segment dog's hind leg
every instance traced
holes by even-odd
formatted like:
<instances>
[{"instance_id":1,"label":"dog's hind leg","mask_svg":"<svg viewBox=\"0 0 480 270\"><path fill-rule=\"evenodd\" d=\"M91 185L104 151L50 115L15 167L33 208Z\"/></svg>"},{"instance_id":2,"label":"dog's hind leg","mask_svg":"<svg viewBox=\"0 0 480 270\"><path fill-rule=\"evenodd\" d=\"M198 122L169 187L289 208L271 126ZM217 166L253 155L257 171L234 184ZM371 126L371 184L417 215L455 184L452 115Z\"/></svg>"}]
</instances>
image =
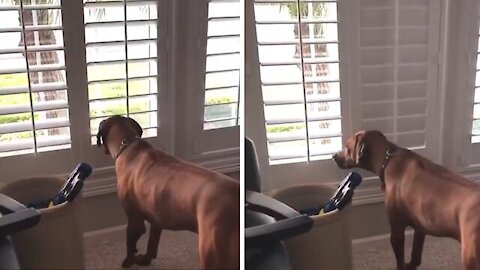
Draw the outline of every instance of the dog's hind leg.
<instances>
[{"instance_id":1,"label":"dog's hind leg","mask_svg":"<svg viewBox=\"0 0 480 270\"><path fill-rule=\"evenodd\" d=\"M147 250L145 254L140 254L136 256L135 260L136 264L144 266L150 264L151 260L157 257L158 249L159 242L162 230L162 229L152 224L150 227L149 237L147 246Z\"/></svg>"},{"instance_id":2,"label":"dog's hind leg","mask_svg":"<svg viewBox=\"0 0 480 270\"><path fill-rule=\"evenodd\" d=\"M414 230L413 248L412 246L411 260L409 264L407 264L407 270L413 270L420 266L421 262L424 243L425 238L425 234L417 229Z\"/></svg>"},{"instance_id":3,"label":"dog's hind leg","mask_svg":"<svg viewBox=\"0 0 480 270\"><path fill-rule=\"evenodd\" d=\"M390 221L391 227L391 233L390 237L391 245L393 249L394 252L397 265L397 270L404 270L405 268L404 248L405 230L406 226L401 225L397 223L391 222Z\"/></svg>"},{"instance_id":4,"label":"dog's hind leg","mask_svg":"<svg viewBox=\"0 0 480 270\"><path fill-rule=\"evenodd\" d=\"M464 235L462 231L461 251L462 261L462 270L480 270L480 240L473 234Z\"/></svg>"},{"instance_id":5,"label":"dog's hind leg","mask_svg":"<svg viewBox=\"0 0 480 270\"><path fill-rule=\"evenodd\" d=\"M137 219L129 218L128 221L126 233L126 242L127 254L121 266L125 268L129 267L135 263L135 255L137 251L136 245L139 238L146 232L145 227L143 219Z\"/></svg>"},{"instance_id":6,"label":"dog's hind leg","mask_svg":"<svg viewBox=\"0 0 480 270\"><path fill-rule=\"evenodd\" d=\"M220 269L224 270L235 269L239 269L239 251L238 234L233 234L215 226L203 226L203 228L199 228L199 252L201 269ZM233 248L232 245L236 245Z\"/></svg>"},{"instance_id":7,"label":"dog's hind leg","mask_svg":"<svg viewBox=\"0 0 480 270\"><path fill-rule=\"evenodd\" d=\"M202 270L209 269L218 268L215 253L214 236L211 232L211 231L206 230L202 230L202 228L199 228L199 251L200 263L200 267Z\"/></svg>"}]
</instances>

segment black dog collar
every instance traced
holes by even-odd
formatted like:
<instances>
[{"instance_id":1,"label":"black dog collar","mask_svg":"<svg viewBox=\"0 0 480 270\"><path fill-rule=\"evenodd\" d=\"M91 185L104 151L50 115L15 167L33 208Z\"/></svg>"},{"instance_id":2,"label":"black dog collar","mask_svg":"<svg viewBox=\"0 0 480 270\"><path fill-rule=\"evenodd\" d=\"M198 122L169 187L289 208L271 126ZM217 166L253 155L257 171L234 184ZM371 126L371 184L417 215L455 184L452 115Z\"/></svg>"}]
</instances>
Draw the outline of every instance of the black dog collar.
<instances>
[{"instance_id":1,"label":"black dog collar","mask_svg":"<svg viewBox=\"0 0 480 270\"><path fill-rule=\"evenodd\" d=\"M392 148L388 148L385 154L385 158L380 170L379 176L381 181L384 182L385 173L385 169L389 162L392 156L393 156L398 152L399 148L395 147L390 147Z\"/></svg>"},{"instance_id":2,"label":"black dog collar","mask_svg":"<svg viewBox=\"0 0 480 270\"><path fill-rule=\"evenodd\" d=\"M132 137L134 138L125 139L122 141L118 151L114 156L114 160L116 160L126 147L130 145L133 142L141 138L137 137Z\"/></svg>"}]
</instances>

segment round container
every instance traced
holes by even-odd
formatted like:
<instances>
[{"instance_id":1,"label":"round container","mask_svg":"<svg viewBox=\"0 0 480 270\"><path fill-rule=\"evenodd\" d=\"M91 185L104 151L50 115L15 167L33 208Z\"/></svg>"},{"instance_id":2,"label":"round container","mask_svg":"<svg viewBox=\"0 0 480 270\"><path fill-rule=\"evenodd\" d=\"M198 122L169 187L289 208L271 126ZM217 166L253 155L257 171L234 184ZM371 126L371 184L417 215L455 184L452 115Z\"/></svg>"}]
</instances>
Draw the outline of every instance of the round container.
<instances>
[{"instance_id":1,"label":"round container","mask_svg":"<svg viewBox=\"0 0 480 270\"><path fill-rule=\"evenodd\" d=\"M350 270L353 268L352 259L352 240L349 232L348 219L349 206L347 206L340 211L336 210L328 213L311 216L314 221L311 231L285 241L292 265L292 268L298 270ZM317 184L309 184L290 187L274 191L270 195L274 198L283 202L298 211L325 205L330 199L336 190L328 186Z\"/></svg>"},{"instance_id":2,"label":"round container","mask_svg":"<svg viewBox=\"0 0 480 270\"><path fill-rule=\"evenodd\" d=\"M81 201L80 193L72 203L64 203L49 208L41 209L41 217L39 223L35 226L26 230L11 235L12 239L21 269L85 269L83 237L83 231L80 224L79 213L79 205ZM65 180L52 177L36 177L18 180L7 183L0 187L0 192L26 205L35 201L46 200L55 196L65 183Z\"/></svg>"}]
</instances>

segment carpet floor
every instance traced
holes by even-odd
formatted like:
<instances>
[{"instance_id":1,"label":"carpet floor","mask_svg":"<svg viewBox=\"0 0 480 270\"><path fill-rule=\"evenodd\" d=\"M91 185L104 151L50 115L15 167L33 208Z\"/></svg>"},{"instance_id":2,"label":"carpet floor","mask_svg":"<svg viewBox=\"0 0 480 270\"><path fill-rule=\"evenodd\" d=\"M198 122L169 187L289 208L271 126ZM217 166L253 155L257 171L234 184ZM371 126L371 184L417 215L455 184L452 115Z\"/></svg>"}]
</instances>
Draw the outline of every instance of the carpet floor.
<instances>
[{"instance_id":1,"label":"carpet floor","mask_svg":"<svg viewBox=\"0 0 480 270\"><path fill-rule=\"evenodd\" d=\"M161 236L158 255L157 259L153 260L149 266L133 266L128 269L199 269L199 260L197 246L198 238L196 234L185 231L171 232L173 231L163 231ZM120 231L94 236L87 237L85 243L86 263L87 269L120 269L122 262L126 255L125 238L124 234L125 228ZM147 239L144 235L139 241L137 247L140 253L145 253Z\"/></svg>"},{"instance_id":2,"label":"carpet floor","mask_svg":"<svg viewBox=\"0 0 480 270\"><path fill-rule=\"evenodd\" d=\"M460 258L460 246L458 242L454 240L446 238L440 238L427 236L425 241L421 266L417 269L422 270L452 270L461 269ZM358 243L353 246L354 270L392 270L396 269L395 259L393 251L391 247L389 239L385 239L364 243ZM413 235L406 236L405 245L406 262L410 261L410 257L412 244Z\"/></svg>"},{"instance_id":3,"label":"carpet floor","mask_svg":"<svg viewBox=\"0 0 480 270\"><path fill-rule=\"evenodd\" d=\"M199 260L197 246L198 238L196 234L182 231L178 232L164 231L161 237L159 249L158 258L152 261L151 265L146 267L133 266L129 269L199 269ZM121 263L125 255L125 242L124 229L114 232L87 237L85 242L86 252L86 261L87 269L120 269ZM460 245L455 241L450 239L430 237L427 236L425 243L422 265L418 270L453 270L460 269ZM395 269L395 262L393 253L388 239L383 239L367 242L354 244L353 249L354 270L386 270ZM412 241L412 235L406 236L406 245L405 254L408 262L410 256ZM139 242L138 246L139 252L144 253L147 241L144 235Z\"/></svg>"}]
</instances>

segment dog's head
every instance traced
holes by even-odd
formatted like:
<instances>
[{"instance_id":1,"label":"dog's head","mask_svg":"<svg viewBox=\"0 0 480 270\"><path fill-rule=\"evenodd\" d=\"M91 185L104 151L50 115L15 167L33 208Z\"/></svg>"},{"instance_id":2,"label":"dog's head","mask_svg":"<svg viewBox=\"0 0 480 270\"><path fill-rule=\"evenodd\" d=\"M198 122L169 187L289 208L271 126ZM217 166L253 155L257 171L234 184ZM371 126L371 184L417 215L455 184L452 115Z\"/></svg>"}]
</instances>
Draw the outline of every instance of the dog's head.
<instances>
[{"instance_id":1,"label":"dog's head","mask_svg":"<svg viewBox=\"0 0 480 270\"><path fill-rule=\"evenodd\" d=\"M367 131L361 131L357 132L346 140L345 148L333 155L333 158L339 168L348 169L352 168L357 167L368 170L371 170L371 161L373 153L373 149L376 144L380 145L387 142L386 137L380 131L372 130Z\"/></svg>"},{"instance_id":2,"label":"dog's head","mask_svg":"<svg viewBox=\"0 0 480 270\"><path fill-rule=\"evenodd\" d=\"M131 137L141 137L143 132L141 127L135 120L131 118L118 115L115 115L104 120L100 122L97 135L97 146L99 147L104 146L105 154L110 155L107 143L109 140L113 140L121 142L122 140L126 139L126 136ZM115 129L118 132L114 132Z\"/></svg>"}]
</instances>

